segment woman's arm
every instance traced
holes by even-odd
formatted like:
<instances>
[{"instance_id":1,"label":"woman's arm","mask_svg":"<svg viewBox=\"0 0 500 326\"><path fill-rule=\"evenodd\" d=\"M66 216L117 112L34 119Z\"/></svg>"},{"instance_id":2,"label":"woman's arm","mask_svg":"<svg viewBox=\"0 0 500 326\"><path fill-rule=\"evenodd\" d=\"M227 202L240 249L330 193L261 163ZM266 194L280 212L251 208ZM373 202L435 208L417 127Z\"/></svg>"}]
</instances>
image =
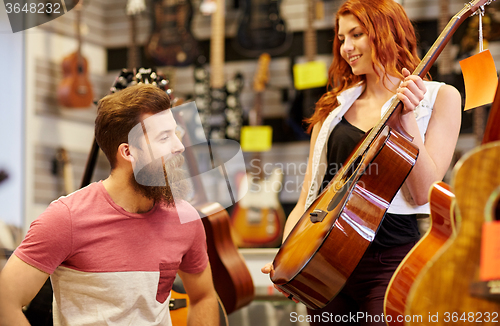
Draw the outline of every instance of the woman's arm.
<instances>
[{"instance_id":1,"label":"woman's arm","mask_svg":"<svg viewBox=\"0 0 500 326\"><path fill-rule=\"evenodd\" d=\"M413 94L418 94L421 87L422 81L411 77L407 84L403 83L402 87L398 91L398 97L402 100L405 105L405 109L401 117L401 122L406 131L410 133L414 138L413 142L419 149L419 155L416 163L406 182L406 184L416 204L422 205L428 202L428 192L432 184L436 181L442 180L450 164L456 145L460 129L461 119L461 100L460 93L452 86L448 85L444 85L439 89L425 136L425 143L421 138L416 119L413 113L413 109L416 105L418 96L413 96Z\"/></svg>"}]
</instances>

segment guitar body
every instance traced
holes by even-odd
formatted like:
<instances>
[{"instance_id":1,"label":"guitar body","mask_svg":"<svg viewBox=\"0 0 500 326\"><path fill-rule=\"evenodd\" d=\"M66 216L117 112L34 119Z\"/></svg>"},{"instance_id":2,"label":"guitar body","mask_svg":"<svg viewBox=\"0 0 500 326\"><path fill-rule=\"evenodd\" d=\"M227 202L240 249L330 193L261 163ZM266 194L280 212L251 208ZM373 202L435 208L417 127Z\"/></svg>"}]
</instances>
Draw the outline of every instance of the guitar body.
<instances>
[{"instance_id":1,"label":"guitar body","mask_svg":"<svg viewBox=\"0 0 500 326\"><path fill-rule=\"evenodd\" d=\"M228 315L249 303L254 299L254 287L252 278L243 258L232 240L229 221L229 217L226 210L217 203L209 203L195 206L202 218L207 238L207 248L213 276L214 286Z\"/></svg>"},{"instance_id":2,"label":"guitar body","mask_svg":"<svg viewBox=\"0 0 500 326\"><path fill-rule=\"evenodd\" d=\"M478 281L481 250L482 227L485 220L485 215L495 215L495 205L491 205L490 210L486 210L489 201L495 200L498 206L498 198L490 198L500 186L500 173L498 173L498 163L500 159L500 142L494 142L482 146L470 152L459 161L453 170L452 189L456 196L457 218L461 223L456 237L447 242L416 279L415 284L410 291L405 314L421 315L424 323L430 321L434 325L448 325L452 323L464 324L469 323L481 323L481 325L490 325L499 323L500 302L472 296L470 292L472 283ZM406 325L422 325L415 320ZM436 316L433 320L429 320L432 316Z\"/></svg>"},{"instance_id":3,"label":"guitar body","mask_svg":"<svg viewBox=\"0 0 500 326\"><path fill-rule=\"evenodd\" d=\"M93 101L93 94L92 87L88 78L88 74L87 70L88 66L87 61L84 57L79 55L78 52L74 52L63 59L62 67L63 69L63 79L59 85L57 91L58 101L64 106L74 108L86 108L92 105Z\"/></svg>"},{"instance_id":4,"label":"guitar body","mask_svg":"<svg viewBox=\"0 0 500 326\"><path fill-rule=\"evenodd\" d=\"M289 235L273 261L274 273L270 279L284 291L291 294L310 308L315 309L323 307L337 295L359 262L375 235L393 198L405 180L415 163L418 152L417 148L395 131L385 126L362 155L356 158L350 157L347 162L354 162L344 166L303 215ZM377 167L377 171L372 171Z\"/></svg>"},{"instance_id":5,"label":"guitar body","mask_svg":"<svg viewBox=\"0 0 500 326\"><path fill-rule=\"evenodd\" d=\"M146 50L147 54L157 65L164 66L186 66L194 63L198 56L198 43L191 32L191 23L193 15L192 5L190 0L161 0L155 2L154 8L155 12L155 28L148 43Z\"/></svg>"},{"instance_id":6,"label":"guitar body","mask_svg":"<svg viewBox=\"0 0 500 326\"><path fill-rule=\"evenodd\" d=\"M243 189L248 189L248 191L242 199L235 204L231 217L231 224L236 244L240 247L275 247L280 246L286 217L278 197L282 179L282 173L280 169L275 169L269 179L256 182L247 174L247 180L251 180L250 185L244 184Z\"/></svg>"},{"instance_id":7,"label":"guitar body","mask_svg":"<svg viewBox=\"0 0 500 326\"><path fill-rule=\"evenodd\" d=\"M394 274L388 286L384 301L384 313L386 317L386 321L389 326L403 325L403 322L398 322L398 316L403 316L405 311L405 307L411 287L414 283L415 279L422 269L453 235L456 229L454 214L454 201L455 197L451 190L450 186L442 182L437 182L431 188L429 198L431 214L430 213L431 225L428 231L416 245L412 249L403 260Z\"/></svg>"},{"instance_id":8,"label":"guitar body","mask_svg":"<svg viewBox=\"0 0 500 326\"><path fill-rule=\"evenodd\" d=\"M251 57L257 57L264 52L274 55L278 55L288 50L291 45L293 36L287 29L285 21L280 17L279 0L245 0L244 14L239 24L237 35L233 44L234 48L243 55Z\"/></svg>"}]
</instances>

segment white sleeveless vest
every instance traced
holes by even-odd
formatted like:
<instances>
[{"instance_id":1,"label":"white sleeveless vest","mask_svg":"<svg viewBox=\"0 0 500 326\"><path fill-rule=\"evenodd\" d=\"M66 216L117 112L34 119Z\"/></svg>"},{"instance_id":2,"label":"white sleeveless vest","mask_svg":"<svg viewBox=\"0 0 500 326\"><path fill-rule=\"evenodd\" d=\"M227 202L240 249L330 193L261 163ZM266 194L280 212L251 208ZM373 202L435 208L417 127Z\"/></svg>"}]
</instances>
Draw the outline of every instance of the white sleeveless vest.
<instances>
[{"instance_id":1,"label":"white sleeveless vest","mask_svg":"<svg viewBox=\"0 0 500 326\"><path fill-rule=\"evenodd\" d=\"M331 112L323 123L314 146L312 162L312 181L308 191L305 208L306 210L312 204L316 197L318 192L319 186L322 182L327 168L327 148L326 144L331 132L354 102L361 94L364 88L364 84L347 89L337 96L338 101L340 105ZM414 111L422 139L425 141L425 135L439 89L444 83L429 81L424 81L427 91L423 99ZM392 202L388 210L389 213L400 214L426 214L430 213L429 203L420 206L415 204L405 184L402 187L398 192ZM381 119L388 109L395 95L381 107Z\"/></svg>"}]
</instances>

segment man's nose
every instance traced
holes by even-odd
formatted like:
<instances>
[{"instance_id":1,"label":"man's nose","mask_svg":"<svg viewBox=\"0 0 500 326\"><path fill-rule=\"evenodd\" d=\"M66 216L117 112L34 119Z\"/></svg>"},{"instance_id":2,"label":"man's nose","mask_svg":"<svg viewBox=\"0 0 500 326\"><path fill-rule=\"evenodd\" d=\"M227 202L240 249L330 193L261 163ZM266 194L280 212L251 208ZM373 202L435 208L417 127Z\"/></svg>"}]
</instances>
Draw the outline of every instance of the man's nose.
<instances>
[{"instance_id":1,"label":"man's nose","mask_svg":"<svg viewBox=\"0 0 500 326\"><path fill-rule=\"evenodd\" d=\"M174 143L172 149L172 154L180 154L184 152L185 148L180 139L176 134L175 136Z\"/></svg>"}]
</instances>

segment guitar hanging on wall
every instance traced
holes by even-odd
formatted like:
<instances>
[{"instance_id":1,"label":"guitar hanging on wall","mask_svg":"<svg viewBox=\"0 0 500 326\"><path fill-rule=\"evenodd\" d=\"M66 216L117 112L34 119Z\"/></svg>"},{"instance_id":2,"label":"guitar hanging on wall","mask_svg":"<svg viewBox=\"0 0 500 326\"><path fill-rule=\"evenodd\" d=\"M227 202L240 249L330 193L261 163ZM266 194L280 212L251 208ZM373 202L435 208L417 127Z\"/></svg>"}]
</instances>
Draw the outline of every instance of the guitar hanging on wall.
<instances>
[{"instance_id":1,"label":"guitar hanging on wall","mask_svg":"<svg viewBox=\"0 0 500 326\"><path fill-rule=\"evenodd\" d=\"M137 42L137 22L140 15L142 13L145 11L146 7L144 0L128 0L126 10L127 14L129 18L130 26L130 41L127 53L127 66L130 71L132 71L140 66L140 54Z\"/></svg>"},{"instance_id":2,"label":"guitar hanging on wall","mask_svg":"<svg viewBox=\"0 0 500 326\"><path fill-rule=\"evenodd\" d=\"M323 3L318 0L307 0L307 26L304 32L304 50L307 62L294 64L293 68L295 92L295 97L290 108L289 115L287 121L294 133L297 140L302 140L309 139L310 136L306 133L306 129L303 122L304 118L310 117L314 112L316 103L326 91L327 75L326 66L324 62L316 61L317 51L317 34L314 23L318 9L316 7Z\"/></svg>"},{"instance_id":3,"label":"guitar hanging on wall","mask_svg":"<svg viewBox=\"0 0 500 326\"><path fill-rule=\"evenodd\" d=\"M191 32L191 25L193 14L192 4L190 0L154 0L154 15L153 24L154 28L146 49L146 53L151 60L160 66L186 66L194 63L198 55L198 43Z\"/></svg>"},{"instance_id":4,"label":"guitar hanging on wall","mask_svg":"<svg viewBox=\"0 0 500 326\"><path fill-rule=\"evenodd\" d=\"M63 75L63 79L59 85L57 91L57 97L60 104L66 107L73 108L86 108L92 105L94 97L92 87L88 78L88 64L86 59L82 54L81 19L82 3L81 1L75 6L76 20L76 36L78 43L77 51L64 58L62 63Z\"/></svg>"},{"instance_id":5,"label":"guitar hanging on wall","mask_svg":"<svg viewBox=\"0 0 500 326\"><path fill-rule=\"evenodd\" d=\"M234 49L243 55L249 57L256 57L265 52L271 55L280 55L289 49L292 43L293 35L287 28L286 22L280 15L280 0L244 0L244 14L240 20L237 35L233 42Z\"/></svg>"},{"instance_id":6,"label":"guitar hanging on wall","mask_svg":"<svg viewBox=\"0 0 500 326\"><path fill-rule=\"evenodd\" d=\"M247 182L242 184L245 187L239 193L246 192L245 196L234 205L231 216L231 223L234 237L236 244L240 247L277 247L281 242L286 217L279 201L279 193L278 188L281 188L283 175L282 169L274 169L267 180L264 176L264 167L260 153L255 151L250 166L255 169L245 175ZM263 95L269 76L269 72L268 67L271 59L268 53L264 53L259 58L259 65L254 80L255 104L249 116L250 126L262 126L262 115ZM248 193L246 191L248 183Z\"/></svg>"},{"instance_id":7,"label":"guitar hanging on wall","mask_svg":"<svg viewBox=\"0 0 500 326\"><path fill-rule=\"evenodd\" d=\"M210 72L203 66L205 58L201 55L194 69L194 75L195 83L194 87L195 99L201 120L206 139L228 139L239 140L241 128L243 123L243 111L239 96L244 86L243 75L237 72L233 79L225 83L224 68L225 44L225 19L224 15L225 7L225 0L207 0L201 5L211 10L205 13L212 15L211 20L210 59Z\"/></svg>"}]
</instances>

